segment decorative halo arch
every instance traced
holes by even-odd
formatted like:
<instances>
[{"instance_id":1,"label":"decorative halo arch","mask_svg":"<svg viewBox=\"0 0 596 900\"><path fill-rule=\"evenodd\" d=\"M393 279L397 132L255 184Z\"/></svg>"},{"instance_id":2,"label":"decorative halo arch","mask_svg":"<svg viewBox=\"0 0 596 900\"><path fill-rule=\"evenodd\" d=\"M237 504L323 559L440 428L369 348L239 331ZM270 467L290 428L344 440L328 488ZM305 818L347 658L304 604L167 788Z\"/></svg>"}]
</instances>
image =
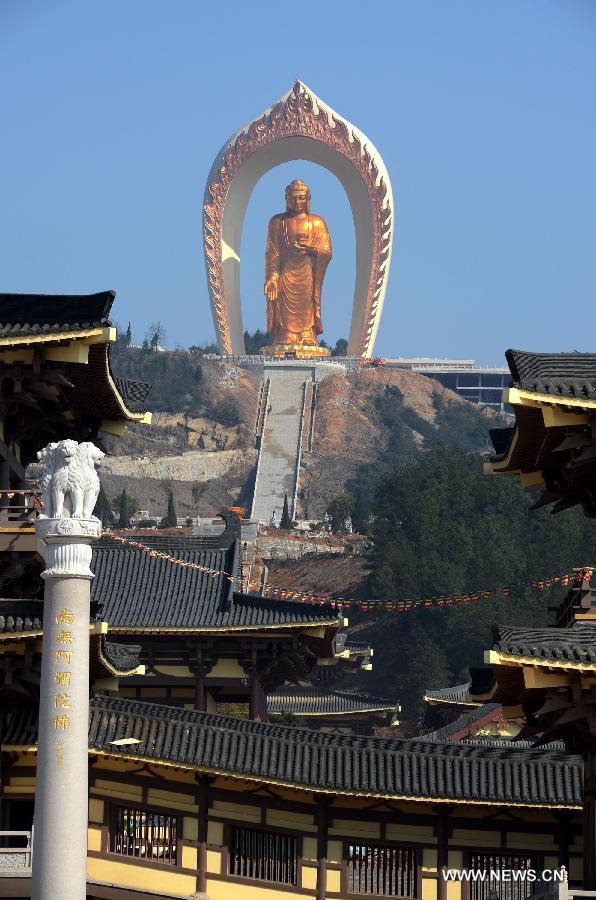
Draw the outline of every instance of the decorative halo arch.
<instances>
[{"instance_id":1,"label":"decorative halo arch","mask_svg":"<svg viewBox=\"0 0 596 900\"><path fill-rule=\"evenodd\" d=\"M356 279L348 348L348 355L368 356L372 353L382 311L389 271L393 233L393 201L389 177L379 153L365 135L325 104L299 80L292 89L270 108L234 135L218 153L209 174L204 203L204 250L214 323L222 353L244 354L243 325L240 298L240 254L243 223L252 190L261 177L276 166L292 160L304 159L325 167L337 177L346 191L352 211L356 241Z\"/></svg>"}]
</instances>

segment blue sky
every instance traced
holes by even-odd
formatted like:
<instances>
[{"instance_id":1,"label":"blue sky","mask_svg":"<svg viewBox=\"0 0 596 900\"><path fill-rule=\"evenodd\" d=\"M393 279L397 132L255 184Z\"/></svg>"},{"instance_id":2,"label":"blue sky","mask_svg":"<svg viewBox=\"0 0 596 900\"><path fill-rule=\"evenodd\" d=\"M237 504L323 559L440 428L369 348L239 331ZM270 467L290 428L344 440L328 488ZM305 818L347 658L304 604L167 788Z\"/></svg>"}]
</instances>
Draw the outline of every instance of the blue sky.
<instances>
[{"instance_id":1,"label":"blue sky","mask_svg":"<svg viewBox=\"0 0 596 900\"><path fill-rule=\"evenodd\" d=\"M462 356L499 364L508 345L537 350L596 350L596 120L596 4L591 0L417 0L372 3L330 0L315 4L179 0L0 0L0 98L2 198L0 222L1 291L80 293L116 289L115 318L141 339L152 320L166 323L169 346L201 343L213 337L202 253L201 212L204 186L213 158L225 139L287 90L297 76L375 142L391 175L397 213L392 270L376 352L382 355ZM243 236L242 302L246 324L251 328L264 324L263 256L267 219L283 207L283 187L294 176L310 182L313 210L327 218L335 247L323 298L325 337L331 342L348 332L353 292L353 228L346 198L330 173L298 161L270 172L253 192Z\"/></svg>"}]
</instances>

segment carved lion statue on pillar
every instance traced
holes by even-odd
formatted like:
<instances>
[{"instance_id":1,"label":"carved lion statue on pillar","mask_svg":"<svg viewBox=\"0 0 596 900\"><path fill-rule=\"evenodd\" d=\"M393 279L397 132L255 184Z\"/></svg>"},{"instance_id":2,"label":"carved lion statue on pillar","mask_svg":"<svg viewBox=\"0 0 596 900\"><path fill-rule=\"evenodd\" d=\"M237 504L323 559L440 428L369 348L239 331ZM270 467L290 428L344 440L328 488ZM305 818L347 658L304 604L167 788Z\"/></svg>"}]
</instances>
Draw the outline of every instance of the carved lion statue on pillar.
<instances>
[{"instance_id":1,"label":"carved lion statue on pillar","mask_svg":"<svg viewBox=\"0 0 596 900\"><path fill-rule=\"evenodd\" d=\"M93 518L93 512L100 487L96 467L105 454L90 442L77 443L73 440L66 439L59 442L51 443L37 453L38 460L45 466L40 482L43 492L42 497L45 507L45 516L49 518Z\"/></svg>"}]
</instances>

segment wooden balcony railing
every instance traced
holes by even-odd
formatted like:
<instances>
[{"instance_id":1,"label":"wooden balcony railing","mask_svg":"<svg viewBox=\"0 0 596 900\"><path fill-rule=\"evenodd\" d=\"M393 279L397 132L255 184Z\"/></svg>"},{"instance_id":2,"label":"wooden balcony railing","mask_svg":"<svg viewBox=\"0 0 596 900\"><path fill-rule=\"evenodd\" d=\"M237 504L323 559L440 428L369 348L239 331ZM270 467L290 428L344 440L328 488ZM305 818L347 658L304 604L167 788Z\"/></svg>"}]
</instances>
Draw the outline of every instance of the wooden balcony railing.
<instances>
[{"instance_id":1,"label":"wooden balcony railing","mask_svg":"<svg viewBox=\"0 0 596 900\"><path fill-rule=\"evenodd\" d=\"M35 488L19 489L0 490L0 530L34 530L37 513L41 510L41 491Z\"/></svg>"}]
</instances>

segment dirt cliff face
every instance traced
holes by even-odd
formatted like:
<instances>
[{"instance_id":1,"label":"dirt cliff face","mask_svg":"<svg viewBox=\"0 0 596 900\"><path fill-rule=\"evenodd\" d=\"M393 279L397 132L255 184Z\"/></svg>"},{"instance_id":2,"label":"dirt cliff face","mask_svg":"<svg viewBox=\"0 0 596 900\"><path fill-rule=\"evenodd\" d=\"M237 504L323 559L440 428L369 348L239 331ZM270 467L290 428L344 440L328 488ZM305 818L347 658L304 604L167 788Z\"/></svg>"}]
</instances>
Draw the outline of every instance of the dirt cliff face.
<instances>
[{"instance_id":1,"label":"dirt cliff face","mask_svg":"<svg viewBox=\"0 0 596 900\"><path fill-rule=\"evenodd\" d=\"M391 453L391 430L383 419L377 402L391 389L397 389L403 402L404 422L400 427L407 431L421 453L425 448L425 437L415 426L440 430L438 411L453 406L487 419L486 429L497 417L493 411L485 411L471 404L429 377L407 370L381 367L343 375L331 375L318 384L313 452L304 454L301 476L301 498L303 515L308 518L321 518L330 501L345 489L346 483L355 478L361 465L387 460Z\"/></svg>"}]
</instances>

